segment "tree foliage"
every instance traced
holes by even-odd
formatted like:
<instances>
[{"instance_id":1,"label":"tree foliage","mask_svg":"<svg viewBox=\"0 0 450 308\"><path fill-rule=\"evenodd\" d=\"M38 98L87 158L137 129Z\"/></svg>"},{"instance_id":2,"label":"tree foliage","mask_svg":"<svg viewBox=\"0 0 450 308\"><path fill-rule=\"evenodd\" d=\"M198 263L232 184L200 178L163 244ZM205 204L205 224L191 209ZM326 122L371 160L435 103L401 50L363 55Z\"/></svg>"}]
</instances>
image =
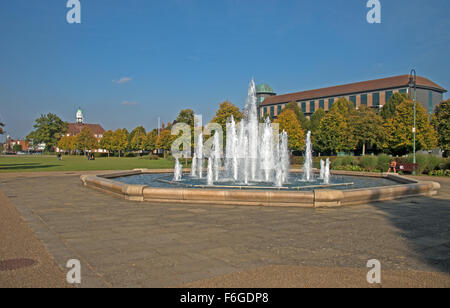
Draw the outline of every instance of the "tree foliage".
<instances>
[{"instance_id":1,"label":"tree foliage","mask_svg":"<svg viewBox=\"0 0 450 308\"><path fill-rule=\"evenodd\" d=\"M397 107L404 101L409 99L409 96L406 94L397 92L392 95L388 101L383 107L380 113L381 116L386 120L393 118L395 115Z\"/></svg>"},{"instance_id":2,"label":"tree foliage","mask_svg":"<svg viewBox=\"0 0 450 308\"><path fill-rule=\"evenodd\" d=\"M321 108L319 108L311 117L309 127L309 129L311 132L313 140L314 141L316 137L320 127L320 123L323 118L324 118L326 114L324 110Z\"/></svg>"},{"instance_id":3,"label":"tree foliage","mask_svg":"<svg viewBox=\"0 0 450 308\"><path fill-rule=\"evenodd\" d=\"M357 141L359 148L362 148L362 154L365 155L367 148L374 149L382 150L385 146L387 135L384 125L383 118L379 115L373 110L366 106L362 106L357 110L356 114L354 126L354 131Z\"/></svg>"},{"instance_id":4,"label":"tree foliage","mask_svg":"<svg viewBox=\"0 0 450 308\"><path fill-rule=\"evenodd\" d=\"M216 113L215 117L213 118L212 122L221 125L224 132L226 131L226 124L228 120L232 116L233 116L236 123L241 121L243 117L243 115L238 107L237 107L230 102L228 101L224 101L226 102L221 103L219 108Z\"/></svg>"},{"instance_id":5,"label":"tree foliage","mask_svg":"<svg viewBox=\"0 0 450 308\"><path fill-rule=\"evenodd\" d=\"M413 116L414 110L412 101L406 100L399 104L396 109L394 117L387 120L385 124L386 130L389 133L388 138L387 147L392 154L405 154L413 152ZM426 150L431 149L437 145L437 139L436 134L428 119L428 115L425 109L422 105L418 104L416 106L416 150Z\"/></svg>"},{"instance_id":6,"label":"tree foliage","mask_svg":"<svg viewBox=\"0 0 450 308\"><path fill-rule=\"evenodd\" d=\"M293 151L300 151L304 149L305 143L305 133L301 127L297 117L294 111L290 109L284 111L280 114L275 122L279 124L280 132L284 130L288 135L288 142L289 148Z\"/></svg>"},{"instance_id":7,"label":"tree foliage","mask_svg":"<svg viewBox=\"0 0 450 308\"><path fill-rule=\"evenodd\" d=\"M147 134L145 128L141 126L140 126L136 128L130 133L129 139L130 145L131 150L136 151L140 151L144 150L146 145L147 139Z\"/></svg>"},{"instance_id":8,"label":"tree foliage","mask_svg":"<svg viewBox=\"0 0 450 308\"><path fill-rule=\"evenodd\" d=\"M60 138L62 137L67 130L68 124L60 119L57 115L50 113L46 115L41 115L40 118L36 119L34 125L35 131L31 132L27 137L28 142L32 139L34 144L45 143L47 151L53 151L56 147Z\"/></svg>"},{"instance_id":9,"label":"tree foliage","mask_svg":"<svg viewBox=\"0 0 450 308\"><path fill-rule=\"evenodd\" d=\"M98 141L95 137L91 130L87 127L84 127L80 133L76 137L76 148L85 152L90 150L92 151L98 149Z\"/></svg>"},{"instance_id":10,"label":"tree foliage","mask_svg":"<svg viewBox=\"0 0 450 308\"><path fill-rule=\"evenodd\" d=\"M438 144L442 149L446 151L450 151L450 99L439 104L436 109L434 113L432 122L435 129L437 133Z\"/></svg>"},{"instance_id":11,"label":"tree foliage","mask_svg":"<svg viewBox=\"0 0 450 308\"><path fill-rule=\"evenodd\" d=\"M118 152L120 158L122 152L126 150L127 149L129 145L128 138L128 132L125 128L123 129L117 129L113 134L112 143L112 147L114 151Z\"/></svg>"},{"instance_id":12,"label":"tree foliage","mask_svg":"<svg viewBox=\"0 0 450 308\"><path fill-rule=\"evenodd\" d=\"M297 102L289 102L284 109L285 110L290 110L294 111L295 114L303 130L306 131L310 130L310 120L307 118L306 117L300 108Z\"/></svg>"},{"instance_id":13,"label":"tree foliage","mask_svg":"<svg viewBox=\"0 0 450 308\"><path fill-rule=\"evenodd\" d=\"M337 153L343 151L351 151L355 149L357 144L357 140L354 133L355 110L352 103L351 103L344 98L341 98L334 103L332 108L329 113L324 116L320 122L318 130L315 139L315 149L320 152Z\"/></svg>"},{"instance_id":14,"label":"tree foliage","mask_svg":"<svg viewBox=\"0 0 450 308\"><path fill-rule=\"evenodd\" d=\"M3 127L5 126L1 121L0 124L0 135L4 134L4 132Z\"/></svg>"},{"instance_id":15,"label":"tree foliage","mask_svg":"<svg viewBox=\"0 0 450 308\"><path fill-rule=\"evenodd\" d=\"M100 148L108 151L108 157L111 151L112 153L114 150L114 132L111 130L107 130L103 135L100 141Z\"/></svg>"},{"instance_id":16,"label":"tree foliage","mask_svg":"<svg viewBox=\"0 0 450 308\"><path fill-rule=\"evenodd\" d=\"M145 146L145 150L152 151L152 152L156 150L157 149L157 145L158 133L157 129L155 129L153 130L147 134L146 142Z\"/></svg>"},{"instance_id":17,"label":"tree foliage","mask_svg":"<svg viewBox=\"0 0 450 308\"><path fill-rule=\"evenodd\" d=\"M59 141L57 146L58 146L59 149L65 152L70 152L70 153L75 150L76 150L76 137L72 136L63 136Z\"/></svg>"}]
</instances>

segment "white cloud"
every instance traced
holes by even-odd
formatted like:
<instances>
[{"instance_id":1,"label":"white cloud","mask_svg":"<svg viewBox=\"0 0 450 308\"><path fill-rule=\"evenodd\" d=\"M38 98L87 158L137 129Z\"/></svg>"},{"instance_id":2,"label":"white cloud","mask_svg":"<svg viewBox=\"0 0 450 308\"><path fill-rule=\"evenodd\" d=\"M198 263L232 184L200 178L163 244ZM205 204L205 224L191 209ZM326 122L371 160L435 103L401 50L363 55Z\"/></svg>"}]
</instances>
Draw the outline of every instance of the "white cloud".
<instances>
[{"instance_id":1,"label":"white cloud","mask_svg":"<svg viewBox=\"0 0 450 308\"><path fill-rule=\"evenodd\" d=\"M117 80L112 80L112 83L122 84L127 83L133 80L131 79L133 78L127 77L124 77L120 78L120 79L116 81Z\"/></svg>"}]
</instances>

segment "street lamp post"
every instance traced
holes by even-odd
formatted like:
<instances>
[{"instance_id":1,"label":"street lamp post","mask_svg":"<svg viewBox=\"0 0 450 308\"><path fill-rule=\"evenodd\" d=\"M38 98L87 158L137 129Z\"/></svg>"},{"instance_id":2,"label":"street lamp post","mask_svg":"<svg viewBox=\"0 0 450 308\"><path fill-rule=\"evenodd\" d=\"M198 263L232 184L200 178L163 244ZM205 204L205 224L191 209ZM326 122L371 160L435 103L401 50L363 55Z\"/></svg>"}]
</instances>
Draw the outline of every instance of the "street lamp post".
<instances>
[{"instance_id":1,"label":"street lamp post","mask_svg":"<svg viewBox=\"0 0 450 308\"><path fill-rule=\"evenodd\" d=\"M416 73L415 69L412 69L410 73L409 80L409 85L410 89L414 89L414 115L413 134L413 164L416 164L416 98L417 100L416 91ZM413 174L415 175L416 174L415 165L414 168Z\"/></svg>"}]
</instances>

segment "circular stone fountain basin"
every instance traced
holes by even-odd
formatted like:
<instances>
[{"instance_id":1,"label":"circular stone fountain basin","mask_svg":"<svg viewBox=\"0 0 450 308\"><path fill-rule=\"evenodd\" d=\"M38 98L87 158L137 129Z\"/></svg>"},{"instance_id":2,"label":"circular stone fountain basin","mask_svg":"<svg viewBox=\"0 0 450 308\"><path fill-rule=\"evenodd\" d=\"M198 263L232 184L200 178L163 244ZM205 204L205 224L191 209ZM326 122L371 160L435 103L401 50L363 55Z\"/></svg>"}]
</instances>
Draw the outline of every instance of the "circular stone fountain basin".
<instances>
[{"instance_id":1,"label":"circular stone fountain basin","mask_svg":"<svg viewBox=\"0 0 450 308\"><path fill-rule=\"evenodd\" d=\"M378 178L346 175L337 175L331 176L330 180L331 184L325 184L317 175L314 180L307 182L303 180L303 173L294 173L290 175L288 183L281 187L277 187L271 182L251 182L247 184L236 182L230 179L225 179L214 182L214 185L207 185L205 178L201 179L192 177L188 174L184 174L182 181L173 181L173 174L147 174L143 174L124 176L115 178L115 180L126 184L135 185L145 185L150 187L167 188L211 189L222 190L220 189L231 190L268 190L291 191L311 191L317 189L327 189L331 188L336 190L355 189L392 186L399 183L389 178L377 177Z\"/></svg>"},{"instance_id":2,"label":"circular stone fountain basin","mask_svg":"<svg viewBox=\"0 0 450 308\"><path fill-rule=\"evenodd\" d=\"M250 186L237 184L231 185L226 181L217 183L218 185L212 187L205 185L205 180L190 179L186 174L184 182L173 182L172 170L156 170L140 169L136 170L95 176L91 175L84 175L80 177L85 186L115 194L132 201L143 201L173 204L203 204L263 206L302 207L318 208L323 207L337 207L351 205L362 204L422 195L430 196L436 194L440 187L439 183L426 181L417 181L393 174L350 172L341 171L332 173L332 185L323 186L320 180L312 183L300 182L301 175L300 170L291 170L292 176L288 185L283 188L278 188L269 183L254 183Z\"/></svg>"}]
</instances>

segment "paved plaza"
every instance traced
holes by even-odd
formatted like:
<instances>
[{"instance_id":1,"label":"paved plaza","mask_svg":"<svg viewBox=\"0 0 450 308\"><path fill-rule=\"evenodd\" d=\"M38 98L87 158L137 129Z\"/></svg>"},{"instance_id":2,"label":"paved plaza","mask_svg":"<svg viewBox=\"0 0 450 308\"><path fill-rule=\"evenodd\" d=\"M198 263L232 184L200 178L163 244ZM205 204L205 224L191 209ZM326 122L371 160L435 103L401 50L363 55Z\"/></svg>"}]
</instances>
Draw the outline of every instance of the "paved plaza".
<instances>
[{"instance_id":1,"label":"paved plaza","mask_svg":"<svg viewBox=\"0 0 450 308\"><path fill-rule=\"evenodd\" d=\"M334 209L317 209L226 206L172 205L132 202L82 186L77 172L42 174L0 174L1 243L0 261L23 258L35 260L35 264L13 270L0 270L0 286L68 286L65 282L66 262L70 259L80 259L82 267L82 287L336 287L370 287L366 280L368 259L378 259L382 265L382 286L421 287L450 287L450 179L438 178L442 188L438 196L415 198Z\"/></svg>"}]
</instances>

